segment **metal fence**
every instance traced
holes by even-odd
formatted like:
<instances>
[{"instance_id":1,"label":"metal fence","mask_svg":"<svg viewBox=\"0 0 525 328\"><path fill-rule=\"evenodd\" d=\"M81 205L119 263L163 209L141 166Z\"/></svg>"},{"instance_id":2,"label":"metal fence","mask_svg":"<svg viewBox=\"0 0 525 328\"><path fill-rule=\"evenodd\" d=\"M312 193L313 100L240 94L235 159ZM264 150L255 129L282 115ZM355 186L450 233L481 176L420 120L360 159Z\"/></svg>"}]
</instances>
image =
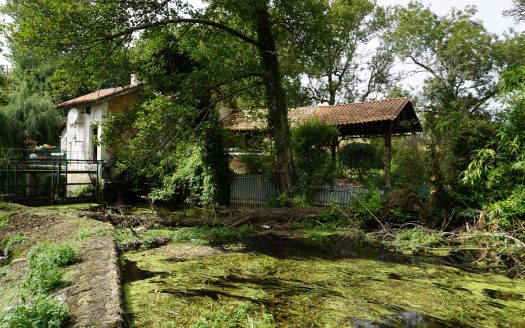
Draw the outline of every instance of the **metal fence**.
<instances>
[{"instance_id":1,"label":"metal fence","mask_svg":"<svg viewBox=\"0 0 525 328\"><path fill-rule=\"evenodd\" d=\"M232 182L230 204L232 209L237 210L253 209L265 207L270 199L276 192L276 190L273 179L270 177L253 175L246 175L244 176L238 176L234 177ZM313 200L314 205L325 207L335 204L346 207L350 206L357 195L366 191L361 188L350 186L343 186L323 185Z\"/></svg>"},{"instance_id":2,"label":"metal fence","mask_svg":"<svg viewBox=\"0 0 525 328\"><path fill-rule=\"evenodd\" d=\"M272 177L250 175L244 176L237 176L232 179L231 190L230 205L233 210L249 209L253 209L265 207L267 205L268 199L272 197L276 191Z\"/></svg>"},{"instance_id":3,"label":"metal fence","mask_svg":"<svg viewBox=\"0 0 525 328\"><path fill-rule=\"evenodd\" d=\"M318 193L313 200L314 205L325 207L335 204L346 207L349 207L357 196L365 191L364 189L352 186L345 186L323 185L320 189Z\"/></svg>"}]
</instances>

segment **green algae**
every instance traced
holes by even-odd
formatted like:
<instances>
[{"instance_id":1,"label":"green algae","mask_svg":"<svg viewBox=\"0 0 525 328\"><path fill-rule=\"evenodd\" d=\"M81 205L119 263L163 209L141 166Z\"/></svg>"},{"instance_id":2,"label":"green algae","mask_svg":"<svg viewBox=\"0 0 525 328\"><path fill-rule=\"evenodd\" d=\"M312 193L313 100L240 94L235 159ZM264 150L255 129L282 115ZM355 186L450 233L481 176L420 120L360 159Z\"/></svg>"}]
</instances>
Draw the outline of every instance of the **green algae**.
<instances>
[{"instance_id":1,"label":"green algae","mask_svg":"<svg viewBox=\"0 0 525 328\"><path fill-rule=\"evenodd\" d=\"M287 246L282 239L262 238L251 242L265 244L255 247L248 242L210 246L187 243L175 243L153 250L124 254L123 260L136 262L137 267L150 273L146 278L124 284L125 303L132 327L272 327L276 326L299 327L325 327L348 326L363 321L369 323L388 323L392 326L403 326L404 318L407 314L418 320L424 320L427 327L525 327L525 319L522 314L525 309L525 281L513 280L501 275L472 273L446 265L418 261L416 257L408 257L403 260L370 250L328 254L319 242L312 245L320 247L321 251L310 254L298 250L311 250L291 238L289 250L270 250ZM356 243L347 247L359 247ZM503 295L511 297L493 297Z\"/></svg>"}]
</instances>

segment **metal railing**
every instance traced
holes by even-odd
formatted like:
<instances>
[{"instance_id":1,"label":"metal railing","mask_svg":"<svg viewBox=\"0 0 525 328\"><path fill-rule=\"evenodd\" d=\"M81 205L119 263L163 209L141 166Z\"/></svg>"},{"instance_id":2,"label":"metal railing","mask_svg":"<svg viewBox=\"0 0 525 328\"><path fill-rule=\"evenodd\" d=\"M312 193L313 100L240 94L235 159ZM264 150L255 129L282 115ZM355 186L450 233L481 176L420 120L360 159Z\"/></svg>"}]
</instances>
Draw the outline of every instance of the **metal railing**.
<instances>
[{"instance_id":1,"label":"metal railing","mask_svg":"<svg viewBox=\"0 0 525 328\"><path fill-rule=\"evenodd\" d=\"M97 191L105 164L103 161L80 160L60 159L10 159L4 162L0 167L0 197L8 199L21 199L39 197L47 197L53 199L57 197L66 197L67 193L68 187L87 185L91 185ZM79 175L84 177L83 181L77 182L71 182L69 178L72 174Z\"/></svg>"},{"instance_id":2,"label":"metal railing","mask_svg":"<svg viewBox=\"0 0 525 328\"><path fill-rule=\"evenodd\" d=\"M272 177L253 175L246 175L244 176L237 176L233 178L231 185L230 207L236 210L261 208L266 206L269 199L274 195L276 191Z\"/></svg>"}]
</instances>

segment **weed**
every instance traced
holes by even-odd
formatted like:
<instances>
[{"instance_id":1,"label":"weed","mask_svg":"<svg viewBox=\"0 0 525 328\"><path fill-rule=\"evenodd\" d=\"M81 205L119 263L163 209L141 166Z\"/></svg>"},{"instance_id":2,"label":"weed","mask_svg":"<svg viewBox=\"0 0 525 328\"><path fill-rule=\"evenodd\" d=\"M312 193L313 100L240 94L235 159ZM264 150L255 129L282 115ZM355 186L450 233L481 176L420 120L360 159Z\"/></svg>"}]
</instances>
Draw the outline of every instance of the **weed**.
<instances>
[{"instance_id":1,"label":"weed","mask_svg":"<svg viewBox=\"0 0 525 328\"><path fill-rule=\"evenodd\" d=\"M414 228L400 231L396 236L395 241L394 239L393 244L396 248L403 249L417 249L423 246L427 246L440 243L442 240L442 236L435 232L434 231L424 230L420 228Z\"/></svg>"},{"instance_id":2,"label":"weed","mask_svg":"<svg viewBox=\"0 0 525 328\"><path fill-rule=\"evenodd\" d=\"M22 233L16 233L16 234L8 236L8 237L5 243L3 250L4 257L12 257L15 249L17 245L21 244L26 238Z\"/></svg>"},{"instance_id":3,"label":"weed","mask_svg":"<svg viewBox=\"0 0 525 328\"><path fill-rule=\"evenodd\" d=\"M244 302L232 309L223 309L219 311L209 313L204 317L201 318L190 326L192 328L211 328L244 327L242 326L263 328L264 327L273 327L273 316L269 314L261 314L256 312L252 304Z\"/></svg>"},{"instance_id":4,"label":"weed","mask_svg":"<svg viewBox=\"0 0 525 328\"><path fill-rule=\"evenodd\" d=\"M284 193L277 193L268 200L267 206L270 208L274 208L297 207L304 207L308 206L308 202L306 198L302 196L291 197Z\"/></svg>"},{"instance_id":5,"label":"weed","mask_svg":"<svg viewBox=\"0 0 525 328\"><path fill-rule=\"evenodd\" d=\"M71 246L66 244L51 244L46 242L38 245L31 251L28 257L28 264L29 270L24 284L29 290L35 294L40 293L47 293L64 283L63 278L64 272L63 268L68 265L75 263L77 259L75 252Z\"/></svg>"},{"instance_id":6,"label":"weed","mask_svg":"<svg viewBox=\"0 0 525 328\"><path fill-rule=\"evenodd\" d=\"M96 237L109 236L113 236L114 232L111 228L107 227L99 227L95 228L91 227L87 226L89 227L82 227L78 232L78 238L81 240L85 240L89 238Z\"/></svg>"},{"instance_id":7,"label":"weed","mask_svg":"<svg viewBox=\"0 0 525 328\"><path fill-rule=\"evenodd\" d=\"M0 212L0 229L6 226L9 222L10 216L11 218L12 213L8 212Z\"/></svg>"},{"instance_id":8,"label":"weed","mask_svg":"<svg viewBox=\"0 0 525 328\"><path fill-rule=\"evenodd\" d=\"M381 195L378 191L371 190L371 191L357 195L355 199L352 204L352 212L354 213L355 217L363 221L369 221L373 216L378 216L382 209L383 209L384 201Z\"/></svg>"},{"instance_id":9,"label":"weed","mask_svg":"<svg viewBox=\"0 0 525 328\"><path fill-rule=\"evenodd\" d=\"M33 299L31 303L23 304L10 310L3 314L0 314L0 328L15 328L36 327L57 328L61 327L67 318L67 306L55 300L48 300L44 295L39 295Z\"/></svg>"}]
</instances>

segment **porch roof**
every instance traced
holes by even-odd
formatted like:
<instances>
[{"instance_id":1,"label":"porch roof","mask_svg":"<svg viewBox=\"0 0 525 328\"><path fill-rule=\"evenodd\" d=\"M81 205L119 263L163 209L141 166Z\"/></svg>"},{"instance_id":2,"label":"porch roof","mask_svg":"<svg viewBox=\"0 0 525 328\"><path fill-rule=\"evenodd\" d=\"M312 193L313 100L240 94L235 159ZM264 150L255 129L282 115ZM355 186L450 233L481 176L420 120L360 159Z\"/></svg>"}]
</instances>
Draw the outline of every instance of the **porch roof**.
<instances>
[{"instance_id":1,"label":"porch roof","mask_svg":"<svg viewBox=\"0 0 525 328\"><path fill-rule=\"evenodd\" d=\"M288 114L291 128L311 119L317 119L330 125L338 127L342 137L382 135L387 127L391 126L392 134L406 134L423 131L410 98L393 98L382 100L328 106L324 105L289 109ZM241 111L235 112L223 119L224 126L227 130L240 132L263 131L267 129L266 116L267 110L257 110L255 111Z\"/></svg>"}]
</instances>

